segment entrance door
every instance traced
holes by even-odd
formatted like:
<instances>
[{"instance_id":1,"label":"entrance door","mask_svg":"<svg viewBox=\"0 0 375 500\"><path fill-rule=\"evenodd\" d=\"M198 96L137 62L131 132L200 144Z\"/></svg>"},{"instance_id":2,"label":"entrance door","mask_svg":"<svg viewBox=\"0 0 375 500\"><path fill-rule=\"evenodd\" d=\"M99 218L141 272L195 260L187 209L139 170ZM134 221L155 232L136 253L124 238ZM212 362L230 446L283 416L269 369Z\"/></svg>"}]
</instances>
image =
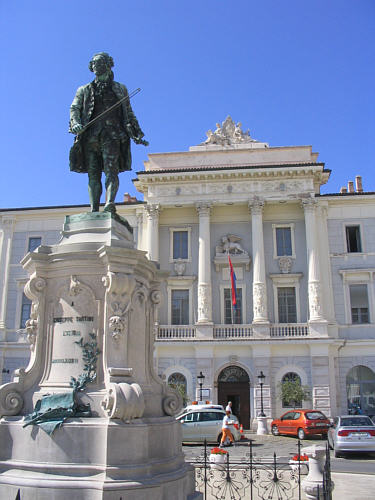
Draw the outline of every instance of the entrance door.
<instances>
[{"instance_id":1,"label":"entrance door","mask_svg":"<svg viewBox=\"0 0 375 500\"><path fill-rule=\"evenodd\" d=\"M243 369L237 366L229 366L221 372L218 378L218 403L226 407L228 401L232 401L232 413L237 416L244 429L250 429L250 384L248 375Z\"/></svg>"}]
</instances>

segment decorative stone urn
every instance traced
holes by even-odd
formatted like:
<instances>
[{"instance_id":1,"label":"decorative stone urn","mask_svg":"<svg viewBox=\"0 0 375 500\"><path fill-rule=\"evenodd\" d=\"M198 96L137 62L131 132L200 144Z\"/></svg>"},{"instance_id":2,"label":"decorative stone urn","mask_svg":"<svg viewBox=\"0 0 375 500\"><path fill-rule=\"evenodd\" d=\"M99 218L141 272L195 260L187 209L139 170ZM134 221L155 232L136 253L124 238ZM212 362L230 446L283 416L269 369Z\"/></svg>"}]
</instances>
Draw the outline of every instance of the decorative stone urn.
<instances>
[{"instance_id":1,"label":"decorative stone urn","mask_svg":"<svg viewBox=\"0 0 375 500\"><path fill-rule=\"evenodd\" d=\"M308 500L323 500L323 477L324 465L326 450L325 446L312 445L314 446L302 448L301 452L307 455L309 459L309 473L302 481L302 487ZM331 491L334 487L334 483L331 481Z\"/></svg>"},{"instance_id":2,"label":"decorative stone urn","mask_svg":"<svg viewBox=\"0 0 375 500\"><path fill-rule=\"evenodd\" d=\"M0 499L15 499L19 489L22 500L65 500L70 497L76 500L140 500L146 498L165 500L188 500L201 498L201 494L195 492L193 469L185 462L181 447L181 428L174 416L182 404L181 397L160 379L153 369L153 326L156 320L156 310L161 301L160 286L164 276L143 252L134 248L134 240L126 222L112 217L110 213L99 212L66 217L60 243L52 246L42 246L25 256L22 262L30 277L24 291L32 301L32 315L28 323L31 354L29 367L17 370L13 382L0 386ZM51 410L49 403L56 405Z\"/></svg>"}]
</instances>

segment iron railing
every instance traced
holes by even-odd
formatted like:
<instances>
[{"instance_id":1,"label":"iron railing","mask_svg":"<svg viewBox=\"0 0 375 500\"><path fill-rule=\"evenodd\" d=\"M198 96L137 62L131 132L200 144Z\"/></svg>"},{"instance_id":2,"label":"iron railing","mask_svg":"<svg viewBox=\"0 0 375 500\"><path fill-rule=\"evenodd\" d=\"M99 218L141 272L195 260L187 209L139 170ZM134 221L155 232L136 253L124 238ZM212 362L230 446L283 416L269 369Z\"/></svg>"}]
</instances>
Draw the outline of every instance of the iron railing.
<instances>
[{"instance_id":1,"label":"iron railing","mask_svg":"<svg viewBox=\"0 0 375 500\"><path fill-rule=\"evenodd\" d=\"M308 466L298 461L292 469L289 460L277 458L276 453L270 458L257 458L254 453L252 440L250 440L248 450L242 458L232 458L229 452L225 455L225 461L222 465L212 464L209 460L210 453L205 442L202 454L196 458L187 460L195 469L196 490L203 494L203 500L239 500L243 499L256 500L302 500L301 483L302 476L308 472ZM332 500L331 493L332 488L330 468L329 450L327 445L322 488L319 498L323 500ZM301 443L298 439L296 454L301 455Z\"/></svg>"}]
</instances>

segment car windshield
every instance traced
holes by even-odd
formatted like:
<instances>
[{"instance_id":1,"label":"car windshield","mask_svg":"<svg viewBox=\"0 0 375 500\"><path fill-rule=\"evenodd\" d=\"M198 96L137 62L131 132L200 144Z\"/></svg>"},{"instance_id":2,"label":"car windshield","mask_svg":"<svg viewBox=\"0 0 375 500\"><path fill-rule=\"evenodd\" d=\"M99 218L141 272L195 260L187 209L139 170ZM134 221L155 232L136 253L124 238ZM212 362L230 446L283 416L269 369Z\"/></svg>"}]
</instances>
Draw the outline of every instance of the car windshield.
<instances>
[{"instance_id":1,"label":"car windshield","mask_svg":"<svg viewBox=\"0 0 375 500\"><path fill-rule=\"evenodd\" d=\"M306 414L306 418L309 420L315 420L326 419L325 415L323 413L316 411L312 412L307 412Z\"/></svg>"},{"instance_id":2,"label":"car windshield","mask_svg":"<svg viewBox=\"0 0 375 500\"><path fill-rule=\"evenodd\" d=\"M342 418L340 422L340 426L344 427L359 426L372 426L374 425L372 421L369 417L345 417L347 418Z\"/></svg>"}]
</instances>

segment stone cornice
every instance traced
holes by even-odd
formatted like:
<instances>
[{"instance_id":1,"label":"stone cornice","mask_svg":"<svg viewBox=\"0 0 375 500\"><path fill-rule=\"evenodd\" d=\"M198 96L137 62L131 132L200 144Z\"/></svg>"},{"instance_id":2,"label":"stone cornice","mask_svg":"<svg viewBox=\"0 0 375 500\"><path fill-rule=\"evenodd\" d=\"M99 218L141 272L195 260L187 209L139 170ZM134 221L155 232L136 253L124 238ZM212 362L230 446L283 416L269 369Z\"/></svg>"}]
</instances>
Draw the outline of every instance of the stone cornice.
<instances>
[{"instance_id":1,"label":"stone cornice","mask_svg":"<svg viewBox=\"0 0 375 500\"><path fill-rule=\"evenodd\" d=\"M139 192L147 193L148 186L155 185L169 184L194 183L224 181L243 182L244 180L259 181L274 179L293 179L297 178L312 179L314 186L325 184L328 180L330 171L324 169L324 163L300 163L298 164L268 165L233 167L220 167L210 168L184 169L156 170L144 172L138 172L140 178L132 180Z\"/></svg>"},{"instance_id":2,"label":"stone cornice","mask_svg":"<svg viewBox=\"0 0 375 500\"><path fill-rule=\"evenodd\" d=\"M221 170L240 170L247 169L251 170L266 169L274 169L272 168L282 169L308 167L323 167L324 172L330 173L331 169L324 169L325 163L323 162L297 162L295 163L272 163L246 164L242 163L238 164L218 165L211 165L191 167L182 167L166 169L156 169L141 171L137 171L136 174L142 176L146 175L149 176L170 173L176 174L196 172L213 172Z\"/></svg>"}]
</instances>

